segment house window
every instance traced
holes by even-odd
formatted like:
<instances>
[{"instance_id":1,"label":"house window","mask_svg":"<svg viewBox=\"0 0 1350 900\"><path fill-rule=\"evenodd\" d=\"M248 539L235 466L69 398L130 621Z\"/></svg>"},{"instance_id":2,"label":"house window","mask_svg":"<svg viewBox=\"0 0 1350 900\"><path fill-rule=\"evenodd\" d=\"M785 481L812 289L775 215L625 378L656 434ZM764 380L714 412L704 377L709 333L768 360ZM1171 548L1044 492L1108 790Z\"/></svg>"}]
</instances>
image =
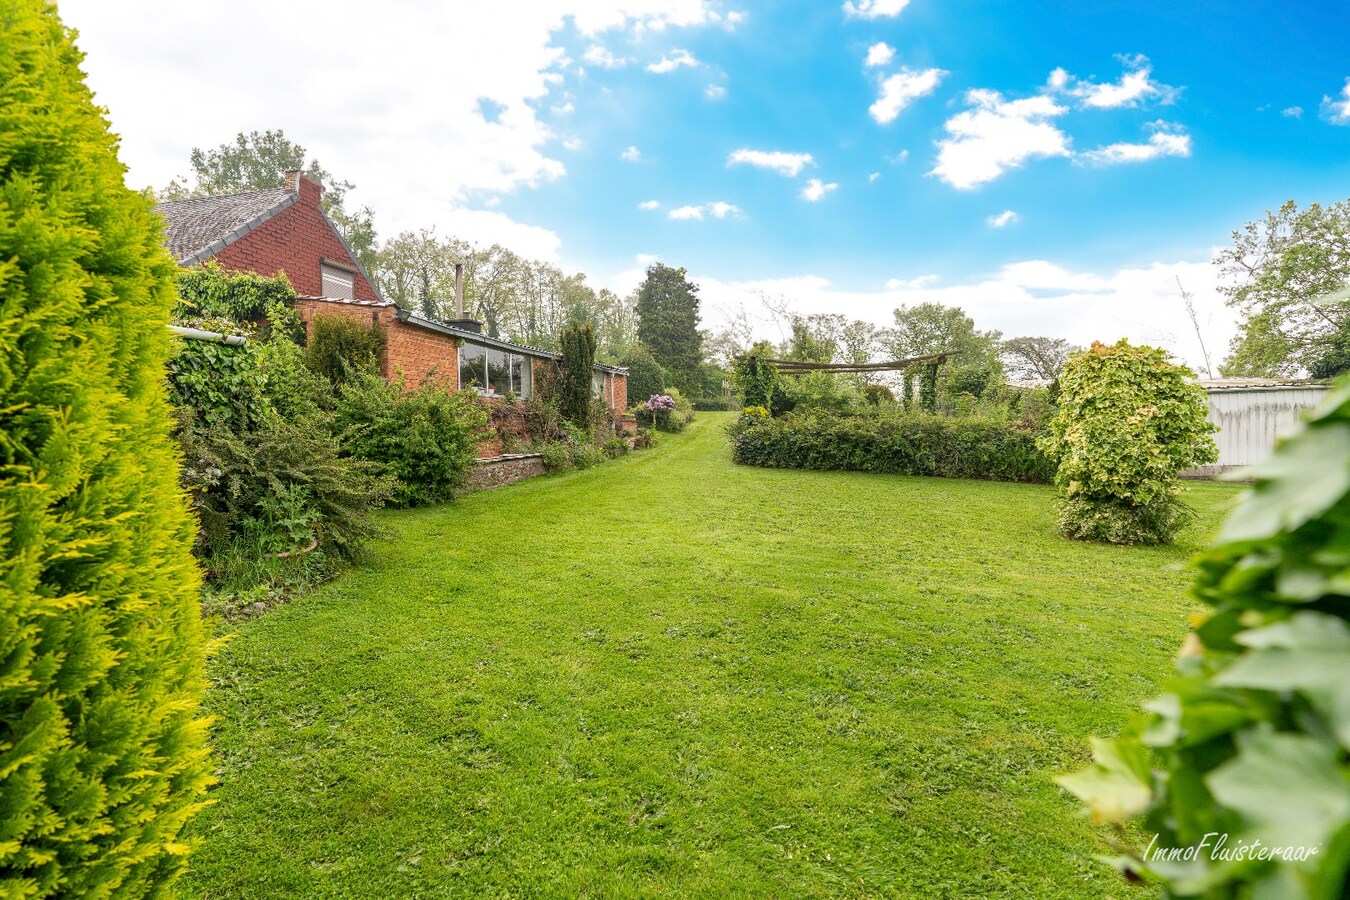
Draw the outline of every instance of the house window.
<instances>
[{"instance_id":1,"label":"house window","mask_svg":"<svg viewBox=\"0 0 1350 900\"><path fill-rule=\"evenodd\" d=\"M488 388L490 392L499 395L504 395L511 391L510 381L509 354L496 349L487 349L487 364Z\"/></svg>"},{"instance_id":2,"label":"house window","mask_svg":"<svg viewBox=\"0 0 1350 900\"><path fill-rule=\"evenodd\" d=\"M522 399L527 399L531 396L532 380L532 365L531 358L517 354L512 354L510 363L512 384L517 395Z\"/></svg>"},{"instance_id":3,"label":"house window","mask_svg":"<svg viewBox=\"0 0 1350 900\"><path fill-rule=\"evenodd\" d=\"M342 299L355 299L354 289L355 285L355 271L335 265L325 261L320 264L321 284L321 296L329 298Z\"/></svg>"},{"instance_id":4,"label":"house window","mask_svg":"<svg viewBox=\"0 0 1350 900\"><path fill-rule=\"evenodd\" d=\"M473 388L486 395L499 396L514 393L523 400L531 395L532 381L531 362L529 357L464 341L459 348L460 384L461 389Z\"/></svg>"},{"instance_id":5,"label":"house window","mask_svg":"<svg viewBox=\"0 0 1350 900\"><path fill-rule=\"evenodd\" d=\"M480 345L465 343L459 347L459 382L461 389L473 387L481 391L485 390L486 380L485 366L486 348Z\"/></svg>"}]
</instances>

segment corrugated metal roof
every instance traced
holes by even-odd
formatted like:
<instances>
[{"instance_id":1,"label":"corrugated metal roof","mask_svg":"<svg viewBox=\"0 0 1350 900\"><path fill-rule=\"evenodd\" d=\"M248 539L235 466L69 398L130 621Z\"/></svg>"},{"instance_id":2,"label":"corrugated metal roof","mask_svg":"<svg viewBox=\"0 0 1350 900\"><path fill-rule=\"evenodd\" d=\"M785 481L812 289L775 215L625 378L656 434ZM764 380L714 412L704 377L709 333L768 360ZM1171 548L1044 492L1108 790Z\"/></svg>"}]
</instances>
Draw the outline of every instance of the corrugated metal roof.
<instances>
[{"instance_id":1,"label":"corrugated metal roof","mask_svg":"<svg viewBox=\"0 0 1350 900\"><path fill-rule=\"evenodd\" d=\"M337 298L307 295L297 295L297 299L307 300L354 306L385 308L394 307L396 303L386 300L368 300L345 298Z\"/></svg>"},{"instance_id":2,"label":"corrugated metal roof","mask_svg":"<svg viewBox=\"0 0 1350 900\"><path fill-rule=\"evenodd\" d=\"M1214 379L1201 379L1197 382L1208 391L1241 390L1262 390L1292 388L1310 388L1327 389L1327 384L1306 379L1292 379L1249 377L1225 377Z\"/></svg>"}]
</instances>

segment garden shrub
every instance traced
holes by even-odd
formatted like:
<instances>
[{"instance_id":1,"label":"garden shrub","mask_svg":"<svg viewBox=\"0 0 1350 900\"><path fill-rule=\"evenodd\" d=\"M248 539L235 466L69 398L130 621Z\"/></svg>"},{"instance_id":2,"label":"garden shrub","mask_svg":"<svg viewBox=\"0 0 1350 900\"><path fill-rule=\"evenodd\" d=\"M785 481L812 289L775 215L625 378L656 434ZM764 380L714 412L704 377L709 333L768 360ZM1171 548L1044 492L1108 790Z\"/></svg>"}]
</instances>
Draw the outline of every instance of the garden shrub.
<instances>
[{"instance_id":1,"label":"garden shrub","mask_svg":"<svg viewBox=\"0 0 1350 900\"><path fill-rule=\"evenodd\" d=\"M818 412L844 414L860 411L865 403L852 378L828 372L812 372L806 374L780 378L779 384L792 400L792 407L795 412L807 414Z\"/></svg>"},{"instance_id":2,"label":"garden shrub","mask_svg":"<svg viewBox=\"0 0 1350 900\"><path fill-rule=\"evenodd\" d=\"M694 419L694 408L692 403L684 397L677 388L671 387L666 394L653 396L643 403L634 408L634 414L640 424L669 432L680 432Z\"/></svg>"},{"instance_id":3,"label":"garden shrub","mask_svg":"<svg viewBox=\"0 0 1350 900\"><path fill-rule=\"evenodd\" d=\"M1147 713L1114 741L1095 742L1095 766L1059 781L1085 802L1094 820L1116 823L1119 856L1109 861L1133 877L1162 885L1168 897L1340 898L1350 895L1350 606L1347 601L1350 567L1350 383L1343 380L1300 432L1281 442L1273 456L1249 470L1255 481L1226 521L1212 547L1197 557L1192 595L1212 608L1185 643L1166 694L1145 706ZM1306 860L1214 857L1221 835L1229 852L1245 848L1317 847ZM1201 847L1192 860L1171 860L1166 849ZM1143 829L1128 832L1121 824L1133 818Z\"/></svg>"},{"instance_id":4,"label":"garden shrub","mask_svg":"<svg viewBox=\"0 0 1350 900\"><path fill-rule=\"evenodd\" d=\"M998 420L983 418L950 418L917 414L893 416L789 416L775 419L764 416L761 408L746 408L732 429L734 461L764 467L852 471L1047 483L1054 475L1053 463L1037 448L1035 435Z\"/></svg>"},{"instance_id":5,"label":"garden shrub","mask_svg":"<svg viewBox=\"0 0 1350 900\"><path fill-rule=\"evenodd\" d=\"M886 385L870 383L863 387L863 400L871 406L877 406L893 404L896 400L893 393Z\"/></svg>"},{"instance_id":6,"label":"garden shrub","mask_svg":"<svg viewBox=\"0 0 1350 900\"><path fill-rule=\"evenodd\" d=\"M628 368L627 393L632 398L645 398L665 393L666 387L671 383L669 374L656 360L649 350L641 344L634 346L622 359L618 365Z\"/></svg>"},{"instance_id":7,"label":"garden shrub","mask_svg":"<svg viewBox=\"0 0 1350 900\"><path fill-rule=\"evenodd\" d=\"M401 380L388 384L380 376L368 374L343 386L338 394L337 419L345 454L370 461L395 481L390 501L403 507L449 500L456 489L464 485L478 453L478 444L487 421L487 413L478 397L471 391L450 392L430 381L408 391Z\"/></svg>"},{"instance_id":8,"label":"garden shrub","mask_svg":"<svg viewBox=\"0 0 1350 900\"><path fill-rule=\"evenodd\" d=\"M1132 346L1125 339L1111 346L1099 343L1070 357L1061 376L1058 409L1040 446L1059 464L1055 480L1064 498L1059 521L1061 532L1069 538L1125 544L1156 544L1170 542L1190 514L1179 498L1181 486L1178 476L1183 469L1217 460L1217 448L1211 435L1216 427L1206 421L1206 393L1187 368L1170 362L1162 349Z\"/></svg>"},{"instance_id":9,"label":"garden shrub","mask_svg":"<svg viewBox=\"0 0 1350 900\"><path fill-rule=\"evenodd\" d=\"M0 17L0 413L0 672L0 894L9 897L168 896L187 861L184 825L204 804L211 771L198 705L205 687L192 522L180 489L163 374L170 351L169 322L176 266L162 246L162 228L149 199L125 187L115 139L78 71L82 58L49 2L15 0Z\"/></svg>"},{"instance_id":10,"label":"garden shrub","mask_svg":"<svg viewBox=\"0 0 1350 900\"><path fill-rule=\"evenodd\" d=\"M341 315L319 314L313 317L305 359L310 368L326 378L335 386L367 374L378 373L384 346L383 331Z\"/></svg>"}]
</instances>

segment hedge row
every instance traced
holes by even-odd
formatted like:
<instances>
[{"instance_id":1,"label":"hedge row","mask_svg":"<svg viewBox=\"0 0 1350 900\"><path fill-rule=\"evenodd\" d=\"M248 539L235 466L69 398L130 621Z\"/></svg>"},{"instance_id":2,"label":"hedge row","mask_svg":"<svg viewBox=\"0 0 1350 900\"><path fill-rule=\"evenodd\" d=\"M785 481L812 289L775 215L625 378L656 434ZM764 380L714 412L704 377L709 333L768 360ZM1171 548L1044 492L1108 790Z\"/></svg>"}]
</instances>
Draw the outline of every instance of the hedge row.
<instances>
[{"instance_id":1,"label":"hedge row","mask_svg":"<svg viewBox=\"0 0 1350 900\"><path fill-rule=\"evenodd\" d=\"M735 429L733 446L735 462L764 467L851 471L1044 483L1052 481L1056 466L1036 447L1036 434L993 419L909 415L901 417L791 417L761 420Z\"/></svg>"}]
</instances>

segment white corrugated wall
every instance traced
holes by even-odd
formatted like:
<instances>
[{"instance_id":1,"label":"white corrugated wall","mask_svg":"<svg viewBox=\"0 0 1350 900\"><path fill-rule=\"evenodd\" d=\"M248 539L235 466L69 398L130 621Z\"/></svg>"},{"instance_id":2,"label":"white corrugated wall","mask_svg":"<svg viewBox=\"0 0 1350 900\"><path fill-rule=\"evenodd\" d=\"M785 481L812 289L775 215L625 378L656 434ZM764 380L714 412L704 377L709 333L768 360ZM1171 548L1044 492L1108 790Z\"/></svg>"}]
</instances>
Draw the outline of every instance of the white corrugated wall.
<instances>
[{"instance_id":1,"label":"white corrugated wall","mask_svg":"<svg viewBox=\"0 0 1350 900\"><path fill-rule=\"evenodd\" d=\"M1220 427L1215 437L1219 450L1218 467L1246 466L1264 460L1273 450L1277 437L1287 431L1298 421L1303 411L1318 404L1326 395L1327 387L1322 385L1261 388L1209 389L1209 420Z\"/></svg>"}]
</instances>

